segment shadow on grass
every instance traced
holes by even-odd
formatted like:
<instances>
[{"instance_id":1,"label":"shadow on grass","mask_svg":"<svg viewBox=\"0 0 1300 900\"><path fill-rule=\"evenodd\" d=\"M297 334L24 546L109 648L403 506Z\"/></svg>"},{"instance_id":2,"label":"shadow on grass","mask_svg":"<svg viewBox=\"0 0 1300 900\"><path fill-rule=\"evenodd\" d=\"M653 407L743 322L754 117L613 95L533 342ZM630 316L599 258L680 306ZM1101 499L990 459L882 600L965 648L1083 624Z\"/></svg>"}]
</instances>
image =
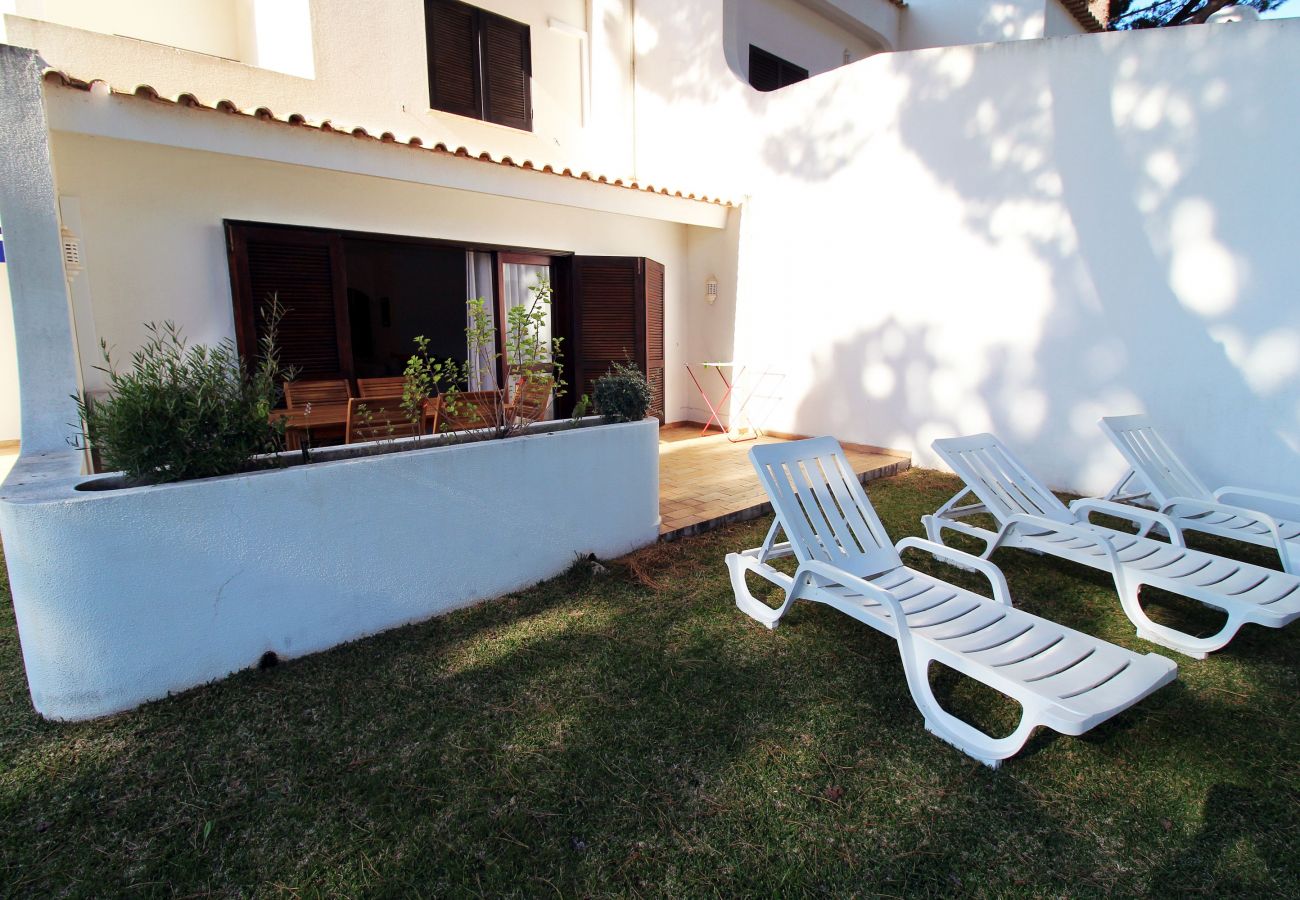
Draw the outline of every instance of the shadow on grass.
<instances>
[{"instance_id":1,"label":"shadow on grass","mask_svg":"<svg viewBox=\"0 0 1300 900\"><path fill-rule=\"evenodd\" d=\"M797 605L774 633L736 611L721 556L760 541L767 523L757 521L613 563L606 577L568 575L511 597L259 672L254 671L100 722L61 726L39 721L26 701L11 617L0 627L0 877L14 894L165 892L532 894L877 893L1066 893L1195 889L1207 881L1265 892L1295 882L1292 749L1296 737L1292 637L1271 631L1256 657L1215 659L1183 668L1183 680L1079 740L1040 731L1023 754L993 773L927 734L905 686L894 642L825 607ZM1108 586L1057 573L1030 557L1011 563L1013 597L1116 633L1121 644L1139 647ZM895 539L915 527L928 497L907 476L870 488ZM1231 784L1253 786L1233 800L1232 821L1214 819L1216 792ZM974 713L997 714L984 697L953 688ZM981 579L945 567L937 571L979 591Z\"/></svg>"}]
</instances>

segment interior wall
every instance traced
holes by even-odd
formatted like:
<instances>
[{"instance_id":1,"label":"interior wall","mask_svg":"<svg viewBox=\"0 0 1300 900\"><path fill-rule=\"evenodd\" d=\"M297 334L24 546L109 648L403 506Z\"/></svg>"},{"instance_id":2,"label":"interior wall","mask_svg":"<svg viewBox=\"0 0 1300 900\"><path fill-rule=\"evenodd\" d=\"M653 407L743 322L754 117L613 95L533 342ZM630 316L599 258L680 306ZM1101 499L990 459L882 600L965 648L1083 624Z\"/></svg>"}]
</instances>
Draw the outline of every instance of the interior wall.
<instances>
[{"instance_id":1,"label":"interior wall","mask_svg":"<svg viewBox=\"0 0 1300 900\"><path fill-rule=\"evenodd\" d=\"M54 134L53 150L60 193L79 198L82 244L96 330L123 359L143 341L143 322L176 320L192 342L211 343L234 335L231 293L222 221L233 219L423 237L599 255L648 256L666 266L666 350L668 415L681 419L686 392L682 379L690 329L682 311L688 265L686 225L372 178L332 173L314 169L58 132ZM100 374L88 368L83 372L91 389L101 386Z\"/></svg>"}]
</instances>

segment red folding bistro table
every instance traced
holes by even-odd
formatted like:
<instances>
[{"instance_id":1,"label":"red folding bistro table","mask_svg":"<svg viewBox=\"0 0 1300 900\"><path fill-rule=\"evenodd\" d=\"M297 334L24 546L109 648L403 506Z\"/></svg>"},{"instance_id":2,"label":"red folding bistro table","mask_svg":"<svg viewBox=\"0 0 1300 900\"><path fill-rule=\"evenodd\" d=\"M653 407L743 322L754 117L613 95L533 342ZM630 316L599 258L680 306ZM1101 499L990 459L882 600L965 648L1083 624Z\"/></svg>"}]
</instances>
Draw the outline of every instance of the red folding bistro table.
<instances>
[{"instance_id":1,"label":"red folding bistro table","mask_svg":"<svg viewBox=\"0 0 1300 900\"><path fill-rule=\"evenodd\" d=\"M727 436L728 440L734 443L758 439L761 432L744 409L755 391L752 387L747 394L739 394L740 402L732 416L738 425L743 422L748 424L749 437L733 437L733 434L745 431L744 426L730 430L723 426L722 415L731 396L740 386L747 368L745 364L732 361L711 361L698 364L702 368L715 370L724 387L722 395L716 403L710 399L708 392L690 364L686 365L687 372L711 413L701 432L701 436L706 435L715 422L719 432ZM724 369L731 369L734 373L729 380ZM765 372L756 382L755 387L766 376Z\"/></svg>"}]
</instances>

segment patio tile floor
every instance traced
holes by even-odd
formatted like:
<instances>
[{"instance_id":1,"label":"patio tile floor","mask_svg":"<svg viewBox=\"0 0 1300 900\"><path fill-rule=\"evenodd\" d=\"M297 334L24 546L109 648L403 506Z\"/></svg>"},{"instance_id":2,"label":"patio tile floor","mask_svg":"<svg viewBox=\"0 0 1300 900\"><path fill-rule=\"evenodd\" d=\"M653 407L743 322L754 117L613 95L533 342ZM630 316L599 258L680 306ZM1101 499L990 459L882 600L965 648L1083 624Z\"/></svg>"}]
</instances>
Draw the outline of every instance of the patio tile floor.
<instances>
[{"instance_id":1,"label":"patio tile floor","mask_svg":"<svg viewBox=\"0 0 1300 900\"><path fill-rule=\"evenodd\" d=\"M699 425L677 424L660 429L660 540L670 540L696 534L731 523L760 517L771 511L748 456L748 451L755 441L733 443L717 432L701 438ZM910 467L910 459L906 456L845 444L846 456L863 482L896 474ZM783 442L786 438L763 436L756 443Z\"/></svg>"}]
</instances>

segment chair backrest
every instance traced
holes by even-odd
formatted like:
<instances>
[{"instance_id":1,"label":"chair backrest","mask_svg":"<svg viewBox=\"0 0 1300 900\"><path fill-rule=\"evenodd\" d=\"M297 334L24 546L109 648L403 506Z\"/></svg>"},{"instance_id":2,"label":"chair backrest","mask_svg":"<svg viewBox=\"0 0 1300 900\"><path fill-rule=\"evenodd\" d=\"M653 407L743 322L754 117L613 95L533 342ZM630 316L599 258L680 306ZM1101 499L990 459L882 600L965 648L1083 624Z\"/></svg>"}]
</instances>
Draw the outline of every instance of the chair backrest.
<instances>
[{"instance_id":1,"label":"chair backrest","mask_svg":"<svg viewBox=\"0 0 1300 900\"><path fill-rule=\"evenodd\" d=\"M1162 506L1178 497L1211 500L1214 494L1182 462L1161 436L1148 416L1144 415L1104 417L1099 420L1099 426L1150 490L1153 498Z\"/></svg>"},{"instance_id":2,"label":"chair backrest","mask_svg":"<svg viewBox=\"0 0 1300 900\"><path fill-rule=\"evenodd\" d=\"M286 405L290 408L301 408L310 403L346 403L352 396L351 384L345 378L336 380L286 381L284 385Z\"/></svg>"},{"instance_id":3,"label":"chair backrest","mask_svg":"<svg viewBox=\"0 0 1300 900\"><path fill-rule=\"evenodd\" d=\"M412 421L407 411L403 408L401 396L351 398L348 402L348 411L344 443L355 443L418 435L422 433L422 421Z\"/></svg>"},{"instance_id":4,"label":"chair backrest","mask_svg":"<svg viewBox=\"0 0 1300 900\"><path fill-rule=\"evenodd\" d=\"M545 417L553 389L553 378L534 375L529 377L523 377L518 381L513 399L513 409L515 417L530 422L540 421Z\"/></svg>"},{"instance_id":5,"label":"chair backrest","mask_svg":"<svg viewBox=\"0 0 1300 900\"><path fill-rule=\"evenodd\" d=\"M494 391L478 391L458 392L440 395L438 429L443 432L492 427L502 424L503 406L500 392Z\"/></svg>"},{"instance_id":6,"label":"chair backrest","mask_svg":"<svg viewBox=\"0 0 1300 900\"><path fill-rule=\"evenodd\" d=\"M836 439L830 436L754 446L749 455L794 552L799 561L820 560L860 577L870 577L903 564Z\"/></svg>"},{"instance_id":7,"label":"chair backrest","mask_svg":"<svg viewBox=\"0 0 1300 900\"><path fill-rule=\"evenodd\" d=\"M358 393L360 397L402 396L405 385L405 376L400 376L386 377L362 378L357 379Z\"/></svg>"},{"instance_id":8,"label":"chair backrest","mask_svg":"<svg viewBox=\"0 0 1300 900\"><path fill-rule=\"evenodd\" d=\"M957 438L935 440L931 445L940 456L965 482L995 518L1002 522L1010 515L1023 514L1068 522L1074 521L1068 509L1049 489L1027 472L1000 440L993 435L986 433Z\"/></svg>"}]
</instances>

